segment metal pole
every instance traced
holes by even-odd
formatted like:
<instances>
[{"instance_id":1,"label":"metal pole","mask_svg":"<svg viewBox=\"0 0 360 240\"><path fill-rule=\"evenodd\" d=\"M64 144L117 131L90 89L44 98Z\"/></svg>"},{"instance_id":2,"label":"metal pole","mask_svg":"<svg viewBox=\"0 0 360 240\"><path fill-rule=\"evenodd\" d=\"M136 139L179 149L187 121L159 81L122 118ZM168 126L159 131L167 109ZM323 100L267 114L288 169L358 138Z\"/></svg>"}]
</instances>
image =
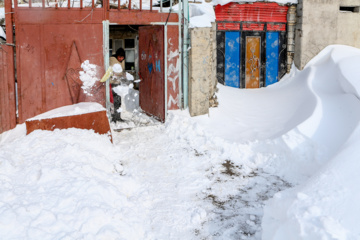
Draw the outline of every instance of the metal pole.
<instances>
[{"instance_id":1,"label":"metal pole","mask_svg":"<svg viewBox=\"0 0 360 240\"><path fill-rule=\"evenodd\" d=\"M287 73L289 73L291 69L292 64L294 59L295 45L295 35L296 15L296 7L295 5L291 5L288 10L287 19L288 17L287 30Z\"/></svg>"},{"instance_id":2,"label":"metal pole","mask_svg":"<svg viewBox=\"0 0 360 240\"><path fill-rule=\"evenodd\" d=\"M166 122L168 109L167 106L167 84L168 80L167 75L167 42L167 26L165 23L164 28L164 71L165 89L164 93L165 91L165 117L164 121Z\"/></svg>"},{"instance_id":3,"label":"metal pole","mask_svg":"<svg viewBox=\"0 0 360 240\"><path fill-rule=\"evenodd\" d=\"M178 45L179 53L179 68L181 69L178 69L179 80L178 87L179 91L178 106L181 110L183 106L183 98L182 85L183 81L182 76L182 51L183 38L182 35L182 24L181 26L182 18L182 12L183 12L181 3L178 4L179 9L178 9L179 27L178 26L179 34L179 47Z\"/></svg>"},{"instance_id":4,"label":"metal pole","mask_svg":"<svg viewBox=\"0 0 360 240\"><path fill-rule=\"evenodd\" d=\"M188 106L188 83L189 79L188 78L189 74L188 63L188 49L190 44L188 27L189 25L189 7L188 0L183 0L183 8L184 18L183 23L184 21L183 28L184 39L183 44L183 93L184 101L183 108L187 108Z\"/></svg>"},{"instance_id":5,"label":"metal pole","mask_svg":"<svg viewBox=\"0 0 360 240\"><path fill-rule=\"evenodd\" d=\"M109 65L109 22L110 21L106 20L104 21L103 22L103 49L104 65L105 71L108 69ZM105 82L106 90L106 107L108 118L110 119L111 116L110 111L110 92L109 81L107 81Z\"/></svg>"}]
</instances>

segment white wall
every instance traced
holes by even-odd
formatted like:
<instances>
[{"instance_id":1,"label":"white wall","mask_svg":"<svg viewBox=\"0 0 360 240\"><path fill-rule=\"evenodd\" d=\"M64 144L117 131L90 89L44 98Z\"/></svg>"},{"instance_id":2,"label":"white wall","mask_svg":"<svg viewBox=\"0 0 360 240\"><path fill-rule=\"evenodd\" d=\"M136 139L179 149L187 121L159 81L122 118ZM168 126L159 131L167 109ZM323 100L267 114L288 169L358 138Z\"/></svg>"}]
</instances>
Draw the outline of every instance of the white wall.
<instances>
[{"instance_id":1,"label":"white wall","mask_svg":"<svg viewBox=\"0 0 360 240\"><path fill-rule=\"evenodd\" d=\"M298 68L302 69L306 64L310 60L328 45L335 44L341 44L348 45L360 48L360 12L340 12L340 6L360 6L360 0L299 0L299 3L297 7L297 20L295 46L295 64Z\"/></svg>"}]
</instances>

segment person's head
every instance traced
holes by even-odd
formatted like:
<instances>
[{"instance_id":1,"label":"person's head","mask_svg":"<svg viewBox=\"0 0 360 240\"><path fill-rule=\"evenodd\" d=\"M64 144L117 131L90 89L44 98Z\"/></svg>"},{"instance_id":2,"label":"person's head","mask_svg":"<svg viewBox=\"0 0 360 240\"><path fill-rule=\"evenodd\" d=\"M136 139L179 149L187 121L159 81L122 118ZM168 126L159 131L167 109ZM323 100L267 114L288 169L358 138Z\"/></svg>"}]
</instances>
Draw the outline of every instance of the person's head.
<instances>
[{"instance_id":1,"label":"person's head","mask_svg":"<svg viewBox=\"0 0 360 240\"><path fill-rule=\"evenodd\" d=\"M116 52L115 56L119 62L123 62L121 61L125 60L125 52L123 48L119 48Z\"/></svg>"}]
</instances>

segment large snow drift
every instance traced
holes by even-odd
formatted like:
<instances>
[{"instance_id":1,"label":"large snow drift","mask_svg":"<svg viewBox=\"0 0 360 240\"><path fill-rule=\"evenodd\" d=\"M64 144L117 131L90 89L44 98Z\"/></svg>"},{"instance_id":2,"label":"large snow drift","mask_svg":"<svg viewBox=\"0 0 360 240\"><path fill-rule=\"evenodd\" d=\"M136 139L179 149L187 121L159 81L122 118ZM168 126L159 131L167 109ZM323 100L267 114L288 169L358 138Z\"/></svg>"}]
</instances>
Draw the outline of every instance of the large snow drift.
<instances>
[{"instance_id":1,"label":"large snow drift","mask_svg":"<svg viewBox=\"0 0 360 240\"><path fill-rule=\"evenodd\" d=\"M0 227L1 239L244 239L252 240L259 239L359 239L360 197L357 187L360 177L357 173L359 150L360 131L358 124L360 119L359 78L360 50L344 46L330 46L325 49L300 72L295 69L280 82L267 88L247 90L230 88L219 85L219 107L210 110L210 115L190 118L188 111L169 111L167 124L140 128L113 134L114 145L107 138L88 130L73 129L49 131L35 131L27 136L23 125L0 135Z\"/></svg>"},{"instance_id":2,"label":"large snow drift","mask_svg":"<svg viewBox=\"0 0 360 240\"><path fill-rule=\"evenodd\" d=\"M359 217L360 207L360 195L358 186L360 179L358 171L360 164L358 157L360 156L360 131L359 124L360 114L359 89L360 72L359 68L360 58L360 50L350 47L330 46L325 49L308 64L301 73L294 77L293 82L301 77L316 98L313 114L296 128L318 143L319 147L325 148L326 160L331 160L307 181L292 189L277 194L269 202L265 208L265 213L262 225L264 240L272 239L276 240L297 239L360 239Z\"/></svg>"}]
</instances>

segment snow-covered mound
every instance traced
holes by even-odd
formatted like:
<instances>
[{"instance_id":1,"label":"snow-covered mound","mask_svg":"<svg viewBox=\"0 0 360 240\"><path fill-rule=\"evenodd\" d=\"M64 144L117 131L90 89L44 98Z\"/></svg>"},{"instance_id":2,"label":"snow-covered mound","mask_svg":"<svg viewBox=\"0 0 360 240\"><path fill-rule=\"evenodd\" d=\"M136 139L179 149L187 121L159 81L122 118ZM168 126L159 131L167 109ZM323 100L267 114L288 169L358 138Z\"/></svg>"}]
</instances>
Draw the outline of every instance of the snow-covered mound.
<instances>
[{"instance_id":1,"label":"snow-covered mound","mask_svg":"<svg viewBox=\"0 0 360 240\"><path fill-rule=\"evenodd\" d=\"M123 169L121 165L116 162L117 154L107 136L95 134L92 130L67 129L66 130L44 131L36 131L26 136L1 146L0 161L0 227L1 239L116 239L118 231L127 231L127 226L132 220L122 218L122 212L128 201L124 191L130 193L137 185L130 186L128 180L125 187L120 175ZM118 193L120 188L123 193ZM116 225L117 229L112 228Z\"/></svg>"},{"instance_id":2,"label":"snow-covered mound","mask_svg":"<svg viewBox=\"0 0 360 240\"><path fill-rule=\"evenodd\" d=\"M298 126L298 130L314 140L323 151L325 159L329 161L308 180L303 181L299 186L277 194L270 200L266 206L262 225L263 229L262 239L266 240L309 239L360 239L360 229L358 224L360 220L360 194L358 190L359 176L358 171L360 164L358 157L360 153L360 128L359 75L360 49L342 46L329 46L311 61L307 65L302 72L293 77L293 81L301 78L309 87L316 99L316 104L311 116Z\"/></svg>"},{"instance_id":3,"label":"snow-covered mound","mask_svg":"<svg viewBox=\"0 0 360 240\"><path fill-rule=\"evenodd\" d=\"M356 66L359 62L359 49L345 46L337 46L333 45L326 48L307 65L302 72L294 69L279 82L266 88L254 89L238 89L226 87L218 84L219 90L218 97L220 104L219 108L211 109L209 118L205 116L197 117L197 120L215 136L236 142L243 142L256 140L275 139L290 131L298 131L315 142L329 157L337 151L350 135L357 125L360 119L360 111L358 97L360 89L358 78L360 69ZM228 127L218 128L219 124L226 123Z\"/></svg>"}]
</instances>

